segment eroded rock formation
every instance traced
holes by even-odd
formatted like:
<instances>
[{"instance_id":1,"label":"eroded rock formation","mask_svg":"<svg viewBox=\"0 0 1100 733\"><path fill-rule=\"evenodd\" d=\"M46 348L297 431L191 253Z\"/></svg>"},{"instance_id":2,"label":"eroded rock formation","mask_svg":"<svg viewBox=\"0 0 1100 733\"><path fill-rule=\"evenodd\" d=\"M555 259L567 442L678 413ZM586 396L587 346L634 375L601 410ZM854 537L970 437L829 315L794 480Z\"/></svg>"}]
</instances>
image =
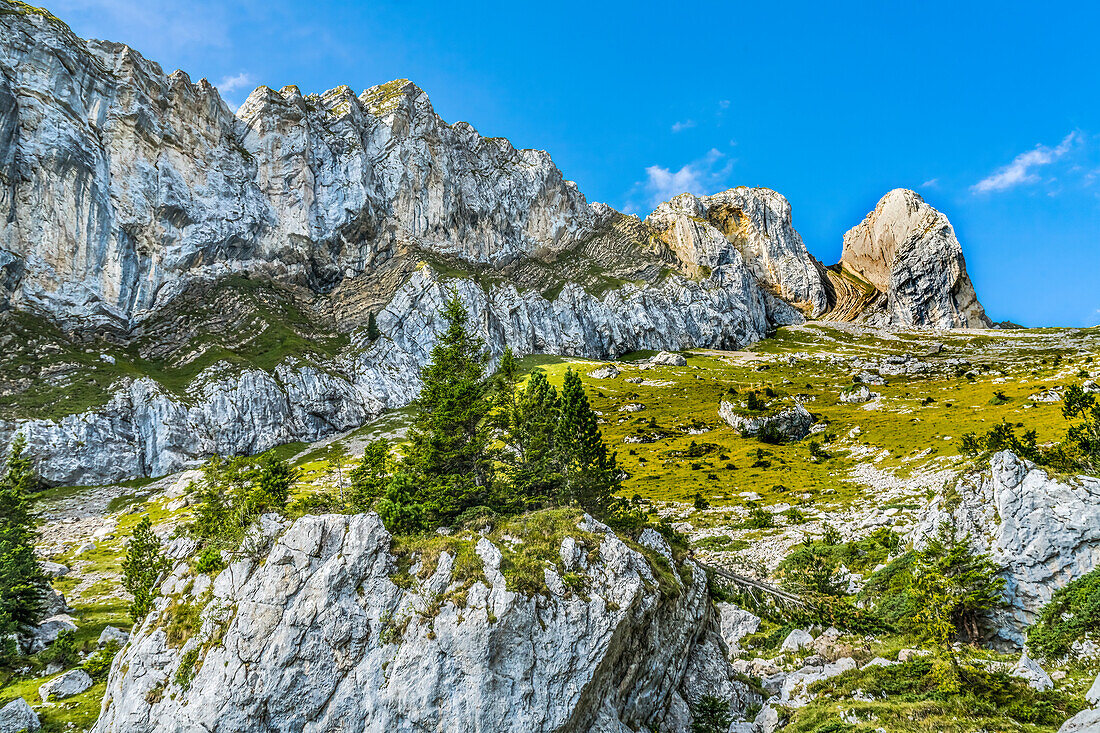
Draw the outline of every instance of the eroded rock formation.
<instances>
[{"instance_id":1,"label":"eroded rock formation","mask_svg":"<svg viewBox=\"0 0 1100 733\"><path fill-rule=\"evenodd\" d=\"M600 524L586 518L577 529L597 544L586 552L571 536L562 540L560 567L584 580L584 591L566 589L553 562L545 570L549 595L525 595L507 590L500 549L485 537L476 541L484 575L471 584L455 575L454 557L444 552L430 578L412 585L395 583L396 565L390 553L391 539L376 514L307 516L289 526L269 515L256 532L269 549L233 563L214 578L192 576L184 562L164 584L165 595L113 664L96 733L134 733L202 729L212 733L256 729L291 732L456 730L473 731L563 731L688 730L694 705L706 694L730 701L733 713L745 712L753 694L732 676L703 571L689 560L676 569L678 589L662 591L648 560ZM202 629L186 640L170 642L165 626L184 603L202 606Z\"/></svg>"},{"instance_id":2,"label":"eroded rock formation","mask_svg":"<svg viewBox=\"0 0 1100 733\"><path fill-rule=\"evenodd\" d=\"M840 297L839 310L847 315L849 300L861 301L850 316L879 325L912 326L938 328L987 328L991 324L979 302L967 273L961 246L947 217L929 205L915 191L896 189L886 194L860 224L845 234L841 261L832 276Z\"/></svg>"},{"instance_id":3,"label":"eroded rock formation","mask_svg":"<svg viewBox=\"0 0 1100 733\"><path fill-rule=\"evenodd\" d=\"M994 455L987 470L965 475L946 494L936 498L922 516L912 535L916 540L937 535L943 525L970 537L975 549L988 553L1003 569L1008 607L996 615L995 622L1000 638L1022 646L1025 631L1057 589L1100 566L1100 480L1084 476L1068 479L1052 477L1047 471L1006 451Z\"/></svg>"}]
</instances>

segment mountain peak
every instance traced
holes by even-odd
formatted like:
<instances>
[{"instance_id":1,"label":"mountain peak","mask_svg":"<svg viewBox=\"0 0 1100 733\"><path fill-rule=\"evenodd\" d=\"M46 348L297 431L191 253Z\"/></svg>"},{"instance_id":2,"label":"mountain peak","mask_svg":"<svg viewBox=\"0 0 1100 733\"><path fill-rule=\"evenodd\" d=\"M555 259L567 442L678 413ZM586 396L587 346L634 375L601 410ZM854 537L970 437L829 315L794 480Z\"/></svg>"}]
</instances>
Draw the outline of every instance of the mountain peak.
<instances>
[{"instance_id":1,"label":"mountain peak","mask_svg":"<svg viewBox=\"0 0 1100 733\"><path fill-rule=\"evenodd\" d=\"M897 188L886 193L862 222L845 234L840 269L867 282L886 297L883 310L877 317L893 325L944 328L988 327L990 322L978 300L967 272L961 246L947 217L923 200L921 196L911 189Z\"/></svg>"}]
</instances>

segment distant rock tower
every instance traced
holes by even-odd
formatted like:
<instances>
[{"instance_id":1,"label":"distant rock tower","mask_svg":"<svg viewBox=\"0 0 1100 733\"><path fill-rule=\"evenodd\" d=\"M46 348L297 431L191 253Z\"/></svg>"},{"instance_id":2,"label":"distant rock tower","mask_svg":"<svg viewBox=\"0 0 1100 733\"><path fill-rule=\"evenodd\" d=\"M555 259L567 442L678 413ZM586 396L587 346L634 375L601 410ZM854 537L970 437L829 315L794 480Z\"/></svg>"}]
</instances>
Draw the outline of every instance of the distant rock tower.
<instances>
[{"instance_id":1,"label":"distant rock tower","mask_svg":"<svg viewBox=\"0 0 1100 733\"><path fill-rule=\"evenodd\" d=\"M987 328L991 326L967 273L961 246L947 217L925 202L916 192L906 189L895 189L886 194L860 224L845 233L841 262L829 272L837 297L832 313L838 320L859 320L878 325L941 328Z\"/></svg>"}]
</instances>

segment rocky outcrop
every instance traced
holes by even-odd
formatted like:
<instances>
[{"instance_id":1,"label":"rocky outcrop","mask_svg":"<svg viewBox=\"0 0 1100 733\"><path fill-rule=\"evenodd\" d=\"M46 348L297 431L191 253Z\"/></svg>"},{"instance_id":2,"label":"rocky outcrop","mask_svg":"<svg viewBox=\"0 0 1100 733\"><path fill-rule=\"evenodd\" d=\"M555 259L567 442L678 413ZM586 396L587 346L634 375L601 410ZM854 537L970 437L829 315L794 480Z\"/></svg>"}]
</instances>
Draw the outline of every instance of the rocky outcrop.
<instances>
[{"instance_id":1,"label":"rocky outcrop","mask_svg":"<svg viewBox=\"0 0 1100 733\"><path fill-rule=\"evenodd\" d=\"M40 730L41 725L37 715L24 698L19 697L0 708L0 733L34 733Z\"/></svg>"},{"instance_id":2,"label":"rocky outcrop","mask_svg":"<svg viewBox=\"0 0 1100 733\"><path fill-rule=\"evenodd\" d=\"M725 422L745 436L771 435L786 441L797 441L807 436L814 423L814 418L801 403L796 403L791 407L762 415L741 414L733 403L721 400L718 411L719 415Z\"/></svg>"},{"instance_id":3,"label":"rocky outcrop","mask_svg":"<svg viewBox=\"0 0 1100 733\"><path fill-rule=\"evenodd\" d=\"M596 543L587 553L571 536L562 541L561 562L545 565L547 595L528 596L508 590L502 567L502 549L482 536L475 544L484 571L472 583L455 575L455 558L444 551L429 578L396 584L390 537L375 514L308 516L288 525L272 516L262 518L250 555L237 560L213 578L191 576L183 562L161 588L165 594L113 663L96 733L134 733L201 728L212 733L261 727L272 731L412 731L416 730L539 731L688 730L694 705L703 695L721 696L736 713L747 708L748 690L732 678L702 569L689 561L678 567L678 589L662 591L647 559L587 517L578 529ZM171 645L165 626L183 603L201 605L201 630L181 644ZM562 570L583 579L584 591L565 589Z\"/></svg>"},{"instance_id":4,"label":"rocky outcrop","mask_svg":"<svg viewBox=\"0 0 1100 733\"><path fill-rule=\"evenodd\" d=\"M448 125L435 114L423 90L404 80L373 87L356 96L346 87L303 97L295 87L255 90L235 116L206 79L194 83L180 70L169 75L126 45L77 39L62 22L5 0L0 20L0 157L5 194L0 200L0 246L9 259L9 298L79 326L128 324L185 288L189 280L241 271L300 281L324 290L379 264L411 245L477 262L501 263L521 255L550 255L576 244L594 226L597 215L542 151L517 150L501 138L483 138L467 123Z\"/></svg>"},{"instance_id":5,"label":"rocky outcrop","mask_svg":"<svg viewBox=\"0 0 1100 733\"><path fill-rule=\"evenodd\" d=\"M645 220L685 263L689 263L695 274L705 273L732 260L735 252L740 255L759 279L778 296L802 309L809 316L815 317L823 313L828 305L826 291L818 265L808 253L801 237L793 227L790 203L781 195L767 188L738 187L712 196L698 197L689 193L680 195L660 205Z\"/></svg>"},{"instance_id":6,"label":"rocky outcrop","mask_svg":"<svg viewBox=\"0 0 1100 733\"><path fill-rule=\"evenodd\" d=\"M419 373L442 326L438 313L451 292L458 294L493 353L499 355L507 343L517 354L550 353L599 358L614 357L633 350L685 349L701 343L730 348L764 338L770 325L764 293L754 287L752 273L734 263L718 269L706 283L674 277L657 289L630 285L598 297L575 285L567 285L553 301L508 284L485 288L470 279L443 279L424 266L400 288L376 320L384 336L372 343L363 338L334 361L323 364L284 362L271 373L256 369L242 371L220 363L199 375L184 398L173 394L148 377L127 382L106 407L61 419L0 422L0 440L24 432L29 447L39 459L44 479L53 483L92 484L173 472L209 454L249 454L294 440L312 440L360 425L386 409L406 404L419 390Z\"/></svg>"},{"instance_id":7,"label":"rocky outcrop","mask_svg":"<svg viewBox=\"0 0 1100 733\"><path fill-rule=\"evenodd\" d=\"M421 89L401 79L354 94L346 87L305 96L295 87L256 89L235 115L206 80L193 83L181 70L169 74L125 45L79 39L57 18L10 0L0 0L0 308L29 317L37 346L0 378L0 396L23 395L45 380L72 378L88 354L109 344L143 359L94 384L103 394L68 411L38 407L3 409L0 442L23 430L49 483L90 484L171 472L214 453L252 453L289 441L316 439L358 426L386 409L407 403L418 389L417 375L433 344L443 276L460 293L491 350L610 358L638 349L738 348L764 337L776 327L819 316L835 301L835 289L794 228L789 201L770 189L740 187L712 196L679 195L642 221L586 199L541 150L517 150L504 139L482 137L469 124L442 121ZM941 233L890 246L891 311L920 313L904 323L942 324L948 290L959 314L972 313L961 255L945 218ZM321 358L287 357L274 366L238 356L239 342L299 312L317 320L316 333L350 339L350 346ZM170 370L220 348L232 354L182 387L157 377L156 364ZM239 279L261 295L221 302L199 316L186 306L220 284ZM265 320L247 317L265 308L264 283L290 293L285 310ZM371 313L385 336L373 344L362 335ZM884 241L877 223L865 226L880 251ZM897 219L896 206L881 204L883 223ZM0 347L10 351L13 334L0 334Z\"/></svg>"},{"instance_id":8,"label":"rocky outcrop","mask_svg":"<svg viewBox=\"0 0 1100 733\"><path fill-rule=\"evenodd\" d=\"M987 552L1003 569L1008 607L995 618L999 637L1020 646L1025 641L1024 632L1057 589L1100 566L1100 480L1088 477L1058 478L1007 451L994 455L987 470L963 476L949 491L935 499L923 513L911 536L918 542L937 533L942 525L953 527L961 535L969 535L976 550Z\"/></svg>"},{"instance_id":9,"label":"rocky outcrop","mask_svg":"<svg viewBox=\"0 0 1100 733\"><path fill-rule=\"evenodd\" d=\"M786 275L809 261L782 196L760 189L736 189L704 205L729 207L731 241L711 227L721 251L665 244L655 228L585 199L542 151L517 150L501 138L483 138L467 123L448 124L437 116L423 91L405 80L354 93L345 87L305 97L294 87L255 90L235 116L205 79L193 84L183 71L170 74L125 45L79 39L58 19L23 5L0 0L0 280L6 305L55 321L71 338L134 346L147 359L201 355L206 334L252 325L245 317L196 325L186 309L159 327L155 319L191 293L237 276L294 290L294 309L325 316L325 329L351 334L353 344L332 360L287 359L272 369L220 363L200 373L182 393L132 371L111 386L113 397L102 406L69 415L19 415L0 423L0 440L23 430L50 483L95 483L169 472L212 453L251 453L288 441L313 439L358 426L387 408L405 404L418 390L417 375L433 343L443 288L435 271L448 273L495 355L508 343L517 354L537 352L608 358L633 350L745 345L803 316L782 297L822 304L809 275ZM386 336L373 344L360 335L371 312ZM1 390L24 391L46 375L31 375ZM157 339L179 342L170 354ZM73 363L59 363L56 370L71 374ZM232 307L258 307L246 298Z\"/></svg>"},{"instance_id":10,"label":"rocky outcrop","mask_svg":"<svg viewBox=\"0 0 1100 733\"><path fill-rule=\"evenodd\" d=\"M839 270L833 278L867 301L851 317L878 325L912 326L938 328L988 328L991 324L978 300L967 272L961 246L947 217L929 205L915 192L905 189L896 189L886 194L860 224L846 233ZM867 284L883 297L876 297L858 284ZM853 281L844 281L843 272L855 276Z\"/></svg>"}]
</instances>

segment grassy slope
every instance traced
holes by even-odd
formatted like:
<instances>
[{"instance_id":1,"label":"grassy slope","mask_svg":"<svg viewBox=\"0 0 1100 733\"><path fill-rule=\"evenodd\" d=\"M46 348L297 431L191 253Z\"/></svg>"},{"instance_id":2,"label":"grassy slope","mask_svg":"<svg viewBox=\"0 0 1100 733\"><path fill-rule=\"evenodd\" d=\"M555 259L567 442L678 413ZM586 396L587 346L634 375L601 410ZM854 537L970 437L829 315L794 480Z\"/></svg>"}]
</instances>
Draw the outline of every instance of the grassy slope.
<instances>
[{"instance_id":1,"label":"grassy slope","mask_svg":"<svg viewBox=\"0 0 1100 733\"><path fill-rule=\"evenodd\" d=\"M827 357L921 353L932 337L883 339L813 325L788 330L744 353L688 352L688 366L641 369L636 355L617 364L623 372L615 379L597 381L586 376L599 362L536 355L523 360L524 369L542 368L557 384L569 365L583 373L593 407L604 415L602 429L629 475L624 490L660 502L687 502L698 491L717 506L735 510L746 503L740 492L758 493L761 505L792 503L808 510L824 507L838 509L875 499L866 486L847 480L851 467L890 451L875 464L900 474L930 466L963 467L968 462L958 455L957 438L967 431L984 429L1002 418L1037 428L1042 440L1056 439L1064 427L1058 404L1033 405L1026 397L1046 387L1080 381L1078 369L1100 370L1100 334L1098 330L995 335L943 335L934 337L948 346L940 359L965 359L979 374L972 382L964 376L888 377L888 386L871 388L884 394L880 410L836 403L838 394L852 388L850 366L833 364ZM127 603L118 583L120 564L132 526L147 512L160 525L178 522L188 510L171 508L161 494L169 482L131 484L109 505L119 522L114 535L80 557L73 556L77 540L53 559L69 564L76 572L56 584L67 594L87 576L102 577L75 602L80 642L93 641L106 624L128 628ZM811 461L807 442L770 446L740 436L717 417L717 403L732 387L741 391L768 386L782 396L806 395L809 409L827 421L835 440L825 446L833 457L822 462ZM82 730L95 718L103 688L100 684L87 693L40 712L47 730ZM315 491L334 482L334 452L329 447L292 444L284 449L304 471L299 493ZM888 710L862 705L890 730L968 730L969 722L951 723L934 712L913 710L911 723L896 716L910 714L890 702ZM378 436L397 437L409 418L403 409L331 443L349 448L342 469L350 468L364 443ZM37 704L37 687L48 679L38 671L6 681L0 688L0 703L20 695ZM799 714L799 730L814 730L813 720L854 708L850 701L820 700ZM40 498L43 509L78 496L89 488L54 488ZM692 512L686 508L696 526L714 525L723 532L724 514ZM746 545L779 530L729 531ZM693 442L718 446L700 458L685 457ZM624 443L640 431L660 436L653 443ZM770 466L753 468L758 449L766 451ZM1011 399L1003 405L989 404L998 389ZM628 402L646 405L641 412L618 412ZM657 385L626 382L629 377L641 377ZM694 436L685 430L703 427L708 431ZM845 437L856 426L862 431L855 439ZM1051 730L1043 727L1010 727L1015 730ZM1058 368L1052 363L1057 353L1064 355ZM921 401L930 395L936 401L923 407ZM996 364L990 371L980 368L986 361ZM1079 684L1073 675L1064 684ZM882 640L897 647L900 640Z\"/></svg>"}]
</instances>

